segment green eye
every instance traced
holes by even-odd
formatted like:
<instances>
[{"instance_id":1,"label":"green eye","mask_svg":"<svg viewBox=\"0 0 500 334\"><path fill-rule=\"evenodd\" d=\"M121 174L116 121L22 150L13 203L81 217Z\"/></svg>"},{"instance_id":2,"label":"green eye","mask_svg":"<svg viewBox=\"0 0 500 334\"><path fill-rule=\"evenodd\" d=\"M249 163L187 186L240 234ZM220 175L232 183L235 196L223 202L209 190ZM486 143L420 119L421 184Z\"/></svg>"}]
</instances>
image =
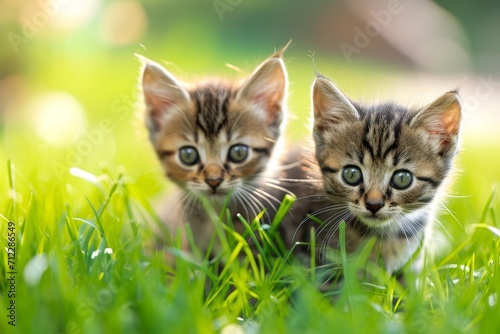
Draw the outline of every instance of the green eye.
<instances>
[{"instance_id":1,"label":"green eye","mask_svg":"<svg viewBox=\"0 0 500 334\"><path fill-rule=\"evenodd\" d=\"M361 183L362 179L362 173L360 169L358 167L354 166L345 166L342 172L342 177L345 183L349 184L347 185L355 186Z\"/></svg>"},{"instance_id":2,"label":"green eye","mask_svg":"<svg viewBox=\"0 0 500 334\"><path fill-rule=\"evenodd\" d=\"M242 162L247 158L249 149L247 145L237 144L232 146L229 150L228 157L229 160L234 163L238 163Z\"/></svg>"},{"instance_id":3,"label":"green eye","mask_svg":"<svg viewBox=\"0 0 500 334\"><path fill-rule=\"evenodd\" d=\"M402 190L406 189L411 185L413 178L412 173L406 170L397 170L393 175L391 180L391 184L395 189Z\"/></svg>"},{"instance_id":4,"label":"green eye","mask_svg":"<svg viewBox=\"0 0 500 334\"><path fill-rule=\"evenodd\" d=\"M179 157L182 162L186 165L190 166L194 165L198 162L199 158L198 152L197 152L196 148L189 146L185 146L180 149L179 153Z\"/></svg>"}]
</instances>

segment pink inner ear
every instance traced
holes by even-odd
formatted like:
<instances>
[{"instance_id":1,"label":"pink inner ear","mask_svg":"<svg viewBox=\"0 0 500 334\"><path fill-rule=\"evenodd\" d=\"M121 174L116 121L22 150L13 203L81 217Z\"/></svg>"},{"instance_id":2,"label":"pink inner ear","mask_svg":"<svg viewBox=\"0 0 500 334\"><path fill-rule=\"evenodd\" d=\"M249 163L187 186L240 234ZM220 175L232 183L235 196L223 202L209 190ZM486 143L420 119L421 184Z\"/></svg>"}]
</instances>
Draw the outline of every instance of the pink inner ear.
<instances>
[{"instance_id":1,"label":"pink inner ear","mask_svg":"<svg viewBox=\"0 0 500 334\"><path fill-rule=\"evenodd\" d=\"M316 87L313 93L314 113L314 117L322 122L318 122L318 127L324 128L324 126L337 124L341 122L341 117L334 113L330 112L333 108L333 99L329 99L332 97L327 96L325 92L320 87Z\"/></svg>"},{"instance_id":2,"label":"pink inner ear","mask_svg":"<svg viewBox=\"0 0 500 334\"><path fill-rule=\"evenodd\" d=\"M447 107L447 109L440 115L436 115L432 117L433 119L428 119L427 129L428 133L432 135L449 136L455 135L459 132L460 118L460 107L457 103L453 103Z\"/></svg>"},{"instance_id":3,"label":"pink inner ear","mask_svg":"<svg viewBox=\"0 0 500 334\"><path fill-rule=\"evenodd\" d=\"M264 107L267 113L268 119L268 125L272 124L275 121L276 115L281 109L281 104L280 100L281 98L281 94L277 92L273 93L265 92L256 95L252 98L258 104Z\"/></svg>"},{"instance_id":4,"label":"pink inner ear","mask_svg":"<svg viewBox=\"0 0 500 334\"><path fill-rule=\"evenodd\" d=\"M161 97L153 93L149 93L145 92L145 96L146 104L148 107L148 112L151 118L154 122L156 127L158 127L162 117L167 108L171 106L173 102L167 99Z\"/></svg>"},{"instance_id":5,"label":"pink inner ear","mask_svg":"<svg viewBox=\"0 0 500 334\"><path fill-rule=\"evenodd\" d=\"M460 120L460 112L458 108L458 106L452 106L448 112L444 114L442 118L442 122L445 134L450 135L452 135L458 133L458 131Z\"/></svg>"},{"instance_id":6,"label":"pink inner ear","mask_svg":"<svg viewBox=\"0 0 500 334\"><path fill-rule=\"evenodd\" d=\"M324 100L323 95L315 89L313 93L313 97L314 109L313 111L316 118L321 118L324 114L326 108L326 104Z\"/></svg>"},{"instance_id":7,"label":"pink inner ear","mask_svg":"<svg viewBox=\"0 0 500 334\"><path fill-rule=\"evenodd\" d=\"M154 85L151 87L144 87L144 95L147 108L147 114L150 120L150 124L157 130L161 129L165 115L166 115L170 108L174 107L179 104L179 100L176 96L172 95L172 92L164 89L160 89L158 85Z\"/></svg>"},{"instance_id":8,"label":"pink inner ear","mask_svg":"<svg viewBox=\"0 0 500 334\"><path fill-rule=\"evenodd\" d=\"M277 84L273 84L264 89L260 87L252 92L247 96L247 99L260 106L264 109L267 115L268 125L273 124L276 120L276 116L280 111L282 107L282 101L283 97L282 92L283 88L281 86L279 89Z\"/></svg>"},{"instance_id":9,"label":"pink inner ear","mask_svg":"<svg viewBox=\"0 0 500 334\"><path fill-rule=\"evenodd\" d=\"M460 121L460 107L454 103L440 118L437 124L428 128L427 130L429 134L437 136L439 138L441 151L445 151L453 140L453 136L458 134L459 127Z\"/></svg>"},{"instance_id":10,"label":"pink inner ear","mask_svg":"<svg viewBox=\"0 0 500 334\"><path fill-rule=\"evenodd\" d=\"M163 96L160 94L152 92L148 93L146 93L146 102L153 107L152 109L156 110L159 112L165 111L165 109L175 104L175 103L174 99L169 97L170 96Z\"/></svg>"}]
</instances>

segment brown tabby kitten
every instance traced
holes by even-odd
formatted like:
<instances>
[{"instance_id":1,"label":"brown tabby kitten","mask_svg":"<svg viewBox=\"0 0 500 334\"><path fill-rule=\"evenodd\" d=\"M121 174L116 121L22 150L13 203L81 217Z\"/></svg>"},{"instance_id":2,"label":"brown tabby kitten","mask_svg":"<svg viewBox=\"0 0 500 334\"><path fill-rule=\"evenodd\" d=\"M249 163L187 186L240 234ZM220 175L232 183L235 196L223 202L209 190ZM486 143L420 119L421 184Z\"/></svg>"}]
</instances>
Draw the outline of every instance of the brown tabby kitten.
<instances>
[{"instance_id":1,"label":"brown tabby kitten","mask_svg":"<svg viewBox=\"0 0 500 334\"><path fill-rule=\"evenodd\" d=\"M146 123L153 146L169 179L178 185L180 189L165 206L165 219L167 226L173 230L189 223L197 245L205 252L214 233L214 228L199 198L205 196L217 214L221 211L228 195L232 192L228 207L232 214L242 213L249 222L266 206L275 207L281 201L262 189L262 185L275 190L282 189L273 177L274 155L285 118L287 83L287 74L282 57L287 46L267 59L241 84L217 78L206 79L190 84L181 82L160 65L143 58L142 87L146 105Z\"/></svg>"},{"instance_id":2,"label":"brown tabby kitten","mask_svg":"<svg viewBox=\"0 0 500 334\"><path fill-rule=\"evenodd\" d=\"M380 254L388 271L392 272L401 268L418 248L434 218L435 211L450 176L454 157L457 151L461 114L461 104L457 91L448 92L421 109L408 109L392 103L363 106L348 99L335 85L322 75L317 75L312 90L312 102L314 113L313 135L316 147L315 155L328 201L317 202L310 206L318 208L317 215L325 222L318 229L317 242L333 248L339 248L338 227L342 220L346 222L346 244L348 252L352 252L365 240L373 236L379 239L372 254Z\"/></svg>"}]
</instances>

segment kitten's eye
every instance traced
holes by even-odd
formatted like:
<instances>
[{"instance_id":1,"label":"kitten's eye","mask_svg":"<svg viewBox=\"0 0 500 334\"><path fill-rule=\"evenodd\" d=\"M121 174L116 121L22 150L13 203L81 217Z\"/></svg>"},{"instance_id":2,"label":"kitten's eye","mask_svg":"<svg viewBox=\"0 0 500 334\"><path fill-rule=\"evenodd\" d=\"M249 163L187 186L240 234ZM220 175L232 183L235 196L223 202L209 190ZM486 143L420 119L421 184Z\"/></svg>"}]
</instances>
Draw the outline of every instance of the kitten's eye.
<instances>
[{"instance_id":1,"label":"kitten's eye","mask_svg":"<svg viewBox=\"0 0 500 334\"><path fill-rule=\"evenodd\" d=\"M198 153L196 149L196 148L189 146L185 146L180 149L179 153L179 157L181 161L185 164L189 166L191 166L197 163L199 159Z\"/></svg>"},{"instance_id":2,"label":"kitten's eye","mask_svg":"<svg viewBox=\"0 0 500 334\"><path fill-rule=\"evenodd\" d=\"M397 170L393 175L391 181L391 185L395 188L399 190L403 190L408 188L411 184L413 179L412 173L408 171L404 170Z\"/></svg>"},{"instance_id":3,"label":"kitten's eye","mask_svg":"<svg viewBox=\"0 0 500 334\"><path fill-rule=\"evenodd\" d=\"M360 169L358 167L354 166L348 166L344 168L342 172L342 177L345 183L350 184L348 185L354 186L360 184L362 180L362 173Z\"/></svg>"},{"instance_id":4,"label":"kitten's eye","mask_svg":"<svg viewBox=\"0 0 500 334\"><path fill-rule=\"evenodd\" d=\"M249 149L248 146L240 144L235 144L237 145L234 145L229 149L228 158L231 162L238 163L242 162L243 161L247 158Z\"/></svg>"}]
</instances>

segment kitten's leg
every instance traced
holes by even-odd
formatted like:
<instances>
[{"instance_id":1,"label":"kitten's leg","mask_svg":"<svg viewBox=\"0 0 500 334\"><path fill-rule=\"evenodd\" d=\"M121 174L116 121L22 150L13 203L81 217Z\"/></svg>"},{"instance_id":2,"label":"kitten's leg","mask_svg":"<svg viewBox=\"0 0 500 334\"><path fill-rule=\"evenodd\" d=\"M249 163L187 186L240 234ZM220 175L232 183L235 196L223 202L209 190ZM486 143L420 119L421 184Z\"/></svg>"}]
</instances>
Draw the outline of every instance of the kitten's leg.
<instances>
[{"instance_id":1,"label":"kitten's leg","mask_svg":"<svg viewBox=\"0 0 500 334\"><path fill-rule=\"evenodd\" d=\"M155 226L153 230L155 237L155 246L156 250L164 250L165 263L169 265L174 265L175 261L175 256L166 250L167 247L177 247L177 241L180 237L180 249L185 252L189 251L186 234L184 211L185 209L184 204L185 196L183 196L183 192L179 190L175 190L172 195L161 201L160 205L156 208L162 224L161 226Z\"/></svg>"},{"instance_id":2,"label":"kitten's leg","mask_svg":"<svg viewBox=\"0 0 500 334\"><path fill-rule=\"evenodd\" d=\"M418 249L421 243L421 236L420 234L412 236L390 238L383 240L380 249L380 253L384 261L387 272L391 274L400 269L410 260L412 256ZM420 260L413 260L414 262L410 265L416 269L420 268Z\"/></svg>"}]
</instances>

